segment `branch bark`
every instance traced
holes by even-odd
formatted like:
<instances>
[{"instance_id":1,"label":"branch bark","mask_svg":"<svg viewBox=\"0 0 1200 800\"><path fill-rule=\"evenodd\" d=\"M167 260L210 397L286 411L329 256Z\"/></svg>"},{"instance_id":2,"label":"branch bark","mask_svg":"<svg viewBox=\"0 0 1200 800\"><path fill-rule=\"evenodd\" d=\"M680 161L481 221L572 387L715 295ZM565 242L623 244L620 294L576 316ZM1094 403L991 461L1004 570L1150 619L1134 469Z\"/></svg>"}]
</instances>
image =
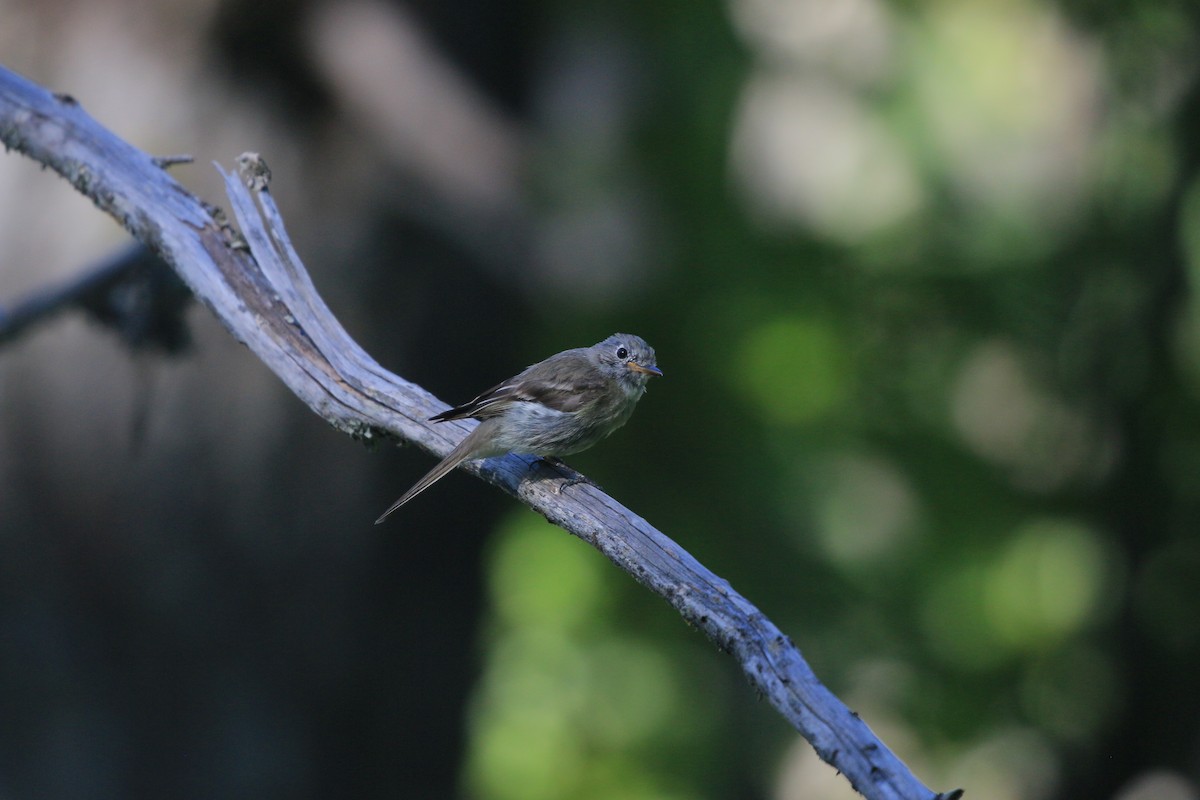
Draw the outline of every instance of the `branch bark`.
<instances>
[{"instance_id":1,"label":"branch bark","mask_svg":"<svg viewBox=\"0 0 1200 800\"><path fill-rule=\"evenodd\" d=\"M54 170L164 258L237 339L247 345L294 393L329 423L360 440L396 437L442 457L469 431L472 421L430 425L426 418L447 408L430 393L381 367L350 338L319 296L288 239L280 216L267 187L270 178L260 159L250 153L238 158L241 178L221 170L242 234L232 230L219 210L200 201L167 174L151 156L122 141L90 117L72 98L53 94L0 67L0 140ZM664 534L591 484L573 484L564 490L565 479L548 478L531 457L513 455L470 464L465 468L529 505L552 522L592 545L637 581L660 596L738 662L751 683L861 795L872 800L955 800L962 790L938 794L925 787L853 712L820 683L792 641L753 605Z\"/></svg>"}]
</instances>

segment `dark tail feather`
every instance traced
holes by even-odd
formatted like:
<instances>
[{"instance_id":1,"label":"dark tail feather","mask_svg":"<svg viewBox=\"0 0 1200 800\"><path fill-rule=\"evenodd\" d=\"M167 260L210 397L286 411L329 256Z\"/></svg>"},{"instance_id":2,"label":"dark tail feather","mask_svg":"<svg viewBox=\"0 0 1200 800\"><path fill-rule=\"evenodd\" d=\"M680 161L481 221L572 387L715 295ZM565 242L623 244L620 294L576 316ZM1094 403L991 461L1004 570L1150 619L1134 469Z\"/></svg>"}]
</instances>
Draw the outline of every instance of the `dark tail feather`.
<instances>
[{"instance_id":1,"label":"dark tail feather","mask_svg":"<svg viewBox=\"0 0 1200 800\"><path fill-rule=\"evenodd\" d=\"M464 461L474 457L477 428L440 462L407 491L375 521L376 525L382 523L387 517L447 474Z\"/></svg>"}]
</instances>

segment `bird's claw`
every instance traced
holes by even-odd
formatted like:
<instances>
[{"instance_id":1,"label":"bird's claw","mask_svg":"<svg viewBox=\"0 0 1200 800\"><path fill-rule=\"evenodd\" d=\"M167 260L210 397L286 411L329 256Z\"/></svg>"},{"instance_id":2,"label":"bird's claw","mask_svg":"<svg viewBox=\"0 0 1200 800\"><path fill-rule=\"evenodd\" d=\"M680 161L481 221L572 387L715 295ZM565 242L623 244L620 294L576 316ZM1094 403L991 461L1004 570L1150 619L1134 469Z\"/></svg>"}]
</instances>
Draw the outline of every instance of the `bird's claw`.
<instances>
[{"instance_id":1,"label":"bird's claw","mask_svg":"<svg viewBox=\"0 0 1200 800\"><path fill-rule=\"evenodd\" d=\"M601 487L589 478L570 467L559 458L551 456L542 456L539 461L547 466L553 468L566 479L554 487L554 492L560 495L565 489L578 484L583 484L592 486L597 489L602 491Z\"/></svg>"}]
</instances>

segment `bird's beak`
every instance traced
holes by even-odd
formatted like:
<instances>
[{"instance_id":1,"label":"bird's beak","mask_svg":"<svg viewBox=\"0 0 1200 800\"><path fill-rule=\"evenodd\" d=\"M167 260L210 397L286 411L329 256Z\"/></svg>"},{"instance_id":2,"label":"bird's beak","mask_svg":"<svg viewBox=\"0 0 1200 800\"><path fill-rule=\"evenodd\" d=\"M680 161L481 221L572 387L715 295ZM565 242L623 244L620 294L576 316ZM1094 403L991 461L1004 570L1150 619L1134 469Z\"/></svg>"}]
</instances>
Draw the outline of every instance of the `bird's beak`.
<instances>
[{"instance_id":1,"label":"bird's beak","mask_svg":"<svg viewBox=\"0 0 1200 800\"><path fill-rule=\"evenodd\" d=\"M631 371L642 373L653 376L663 376L663 372L655 366L648 366L642 365L634 361L630 361L626 364Z\"/></svg>"}]
</instances>

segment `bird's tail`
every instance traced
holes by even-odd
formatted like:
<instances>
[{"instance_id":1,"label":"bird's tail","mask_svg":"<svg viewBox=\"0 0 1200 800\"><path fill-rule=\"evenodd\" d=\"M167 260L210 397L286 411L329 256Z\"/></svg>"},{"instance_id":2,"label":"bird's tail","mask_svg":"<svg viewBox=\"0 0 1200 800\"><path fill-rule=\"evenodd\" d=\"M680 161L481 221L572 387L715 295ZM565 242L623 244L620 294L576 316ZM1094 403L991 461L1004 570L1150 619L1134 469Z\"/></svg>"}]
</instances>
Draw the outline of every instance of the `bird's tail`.
<instances>
[{"instance_id":1,"label":"bird's tail","mask_svg":"<svg viewBox=\"0 0 1200 800\"><path fill-rule=\"evenodd\" d=\"M375 521L376 525L382 523L387 517L447 474L464 461L478 456L475 454L478 428L470 434L441 461L419 480L394 503Z\"/></svg>"}]
</instances>

